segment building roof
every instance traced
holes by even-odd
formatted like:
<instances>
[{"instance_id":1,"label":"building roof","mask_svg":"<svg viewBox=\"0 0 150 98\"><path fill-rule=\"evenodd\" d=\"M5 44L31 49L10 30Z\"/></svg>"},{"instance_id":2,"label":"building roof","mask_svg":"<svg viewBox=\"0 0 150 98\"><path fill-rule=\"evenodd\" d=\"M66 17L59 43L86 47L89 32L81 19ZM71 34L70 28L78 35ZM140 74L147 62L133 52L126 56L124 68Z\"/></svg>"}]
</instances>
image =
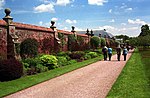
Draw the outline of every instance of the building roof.
<instances>
[{"instance_id":1,"label":"building roof","mask_svg":"<svg viewBox=\"0 0 150 98\"><path fill-rule=\"evenodd\" d=\"M106 37L111 37L109 38L115 37L110 33L109 33L104 30L93 30L93 32L95 36L99 36L100 33L102 38L103 37L106 35ZM86 34L86 31L76 31L81 34ZM90 33L90 32L89 31L89 33Z\"/></svg>"}]
</instances>

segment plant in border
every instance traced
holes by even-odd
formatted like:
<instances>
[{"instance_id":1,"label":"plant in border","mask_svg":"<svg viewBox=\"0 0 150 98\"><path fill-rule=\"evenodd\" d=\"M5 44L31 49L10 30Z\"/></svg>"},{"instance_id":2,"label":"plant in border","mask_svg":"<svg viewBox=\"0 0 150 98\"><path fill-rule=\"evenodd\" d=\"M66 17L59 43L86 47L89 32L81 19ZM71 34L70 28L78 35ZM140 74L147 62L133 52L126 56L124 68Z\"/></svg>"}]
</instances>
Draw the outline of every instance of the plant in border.
<instances>
[{"instance_id":1,"label":"plant in border","mask_svg":"<svg viewBox=\"0 0 150 98\"><path fill-rule=\"evenodd\" d=\"M36 39L30 38L28 38L24 40L20 45L20 54L22 58L35 57L38 53L38 43Z\"/></svg>"},{"instance_id":2,"label":"plant in border","mask_svg":"<svg viewBox=\"0 0 150 98\"><path fill-rule=\"evenodd\" d=\"M15 59L9 59L5 60L1 60L0 63L0 81L8 81L13 80L19 78L23 75L23 67L22 63L18 61Z\"/></svg>"}]
</instances>

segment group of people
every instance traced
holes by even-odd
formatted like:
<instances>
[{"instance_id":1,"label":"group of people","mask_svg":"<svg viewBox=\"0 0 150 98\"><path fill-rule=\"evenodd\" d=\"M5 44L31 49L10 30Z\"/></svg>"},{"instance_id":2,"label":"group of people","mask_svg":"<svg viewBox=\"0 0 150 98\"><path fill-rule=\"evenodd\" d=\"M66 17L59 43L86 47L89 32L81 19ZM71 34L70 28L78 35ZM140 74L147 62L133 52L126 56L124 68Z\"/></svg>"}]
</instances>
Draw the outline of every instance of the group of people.
<instances>
[{"instance_id":1,"label":"group of people","mask_svg":"<svg viewBox=\"0 0 150 98\"><path fill-rule=\"evenodd\" d=\"M110 47L107 48L105 45L102 49L102 52L104 57L104 61L108 60L107 59L107 55L109 57L109 61L111 61L112 53L112 48ZM121 53L122 50L120 46L119 45L116 49L117 55L117 60L120 61ZM126 61L126 57L128 52L127 48L124 46L122 54L124 57L124 61Z\"/></svg>"}]
</instances>

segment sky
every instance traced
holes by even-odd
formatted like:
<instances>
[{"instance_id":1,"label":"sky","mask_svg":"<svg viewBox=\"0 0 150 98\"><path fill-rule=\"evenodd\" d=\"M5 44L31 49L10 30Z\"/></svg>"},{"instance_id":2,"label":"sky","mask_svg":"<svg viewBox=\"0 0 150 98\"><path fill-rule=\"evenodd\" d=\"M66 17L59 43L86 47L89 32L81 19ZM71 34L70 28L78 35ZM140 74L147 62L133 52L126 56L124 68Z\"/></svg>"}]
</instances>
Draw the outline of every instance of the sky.
<instances>
[{"instance_id":1,"label":"sky","mask_svg":"<svg viewBox=\"0 0 150 98\"><path fill-rule=\"evenodd\" d=\"M88 27L89 30L101 30L106 29L106 31L114 35L122 35L120 34L126 35L131 37L135 37L139 35L141 31L141 26L146 24L150 25L150 13L149 9L150 9L149 3L150 5L150 0L0 0L0 16L1 20L5 15L4 10L6 8L10 8L11 10L11 16L13 17L13 21L27 24L31 24L46 27L50 27L51 23L50 25L51 20L56 22L55 26L59 29L64 30L71 31L71 26L75 26L75 31L79 31L83 30L86 31Z\"/></svg>"}]
</instances>

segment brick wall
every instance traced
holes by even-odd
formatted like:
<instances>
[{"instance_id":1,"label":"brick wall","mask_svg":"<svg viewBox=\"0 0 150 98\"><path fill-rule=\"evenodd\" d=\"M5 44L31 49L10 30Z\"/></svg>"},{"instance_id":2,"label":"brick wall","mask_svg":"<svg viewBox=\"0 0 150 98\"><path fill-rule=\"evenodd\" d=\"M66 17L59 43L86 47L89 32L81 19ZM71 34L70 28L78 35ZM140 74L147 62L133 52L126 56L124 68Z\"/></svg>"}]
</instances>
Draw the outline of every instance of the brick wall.
<instances>
[{"instance_id":1,"label":"brick wall","mask_svg":"<svg viewBox=\"0 0 150 98\"><path fill-rule=\"evenodd\" d=\"M28 38L35 38L39 43L39 47L38 49L39 53L49 53L58 51L59 47L60 49L60 43L59 45L57 37L56 35L59 35L56 33L60 33L64 34L64 40L66 44L62 47L61 46L61 51L67 51L68 49L68 35L72 34L74 33L62 30L58 30L54 32L51 28L42 27L28 24L25 24L13 22L13 24L15 28L15 35L19 36L18 37L18 41L16 42L20 43L24 40ZM1 29L0 36L0 57L6 57L7 55L7 51L10 50L6 48L8 47L7 41L8 43L7 36L7 31L6 27L7 29L6 22L4 20L0 20L0 31ZM77 34L77 36L81 36L84 40L86 44L88 41L88 39L87 35L83 34Z\"/></svg>"}]
</instances>

